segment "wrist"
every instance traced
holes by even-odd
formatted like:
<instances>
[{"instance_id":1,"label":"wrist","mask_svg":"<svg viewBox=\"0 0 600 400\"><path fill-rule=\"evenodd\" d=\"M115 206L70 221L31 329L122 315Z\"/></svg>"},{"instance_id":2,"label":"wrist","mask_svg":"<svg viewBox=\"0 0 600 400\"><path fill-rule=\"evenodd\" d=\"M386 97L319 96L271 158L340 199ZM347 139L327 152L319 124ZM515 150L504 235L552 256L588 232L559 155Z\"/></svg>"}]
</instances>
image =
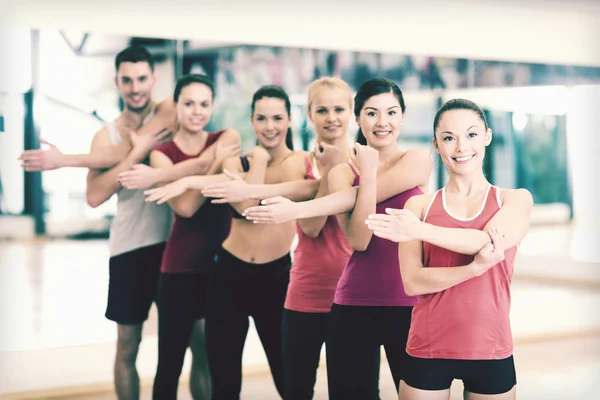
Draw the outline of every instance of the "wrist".
<instances>
[{"instance_id":1,"label":"wrist","mask_svg":"<svg viewBox=\"0 0 600 400\"><path fill-rule=\"evenodd\" d=\"M77 157L76 155L61 154L57 157L56 162L57 168L72 167L86 167L86 165L83 165L83 161L81 157Z\"/></svg>"},{"instance_id":2,"label":"wrist","mask_svg":"<svg viewBox=\"0 0 600 400\"><path fill-rule=\"evenodd\" d=\"M268 155L262 156L256 156L256 154L253 158L255 162L259 163L261 165L267 166L270 160L271 160L269 156Z\"/></svg>"},{"instance_id":3,"label":"wrist","mask_svg":"<svg viewBox=\"0 0 600 400\"><path fill-rule=\"evenodd\" d=\"M153 184L162 183L166 183L167 179L167 175L165 169L159 168L152 168L153 174ZM186 184L188 184L188 181L186 181Z\"/></svg>"},{"instance_id":4,"label":"wrist","mask_svg":"<svg viewBox=\"0 0 600 400\"><path fill-rule=\"evenodd\" d=\"M467 269L469 273L469 279L472 278L479 276L484 273L487 269L487 267L476 262L477 261L472 261L471 263L467 265Z\"/></svg>"},{"instance_id":5,"label":"wrist","mask_svg":"<svg viewBox=\"0 0 600 400\"><path fill-rule=\"evenodd\" d=\"M364 174L361 173L360 178L360 182L361 184L365 183L374 184L376 185L377 178L377 174L376 171L374 172L368 172Z\"/></svg>"},{"instance_id":6,"label":"wrist","mask_svg":"<svg viewBox=\"0 0 600 400\"><path fill-rule=\"evenodd\" d=\"M270 196L266 196L265 193L261 193L260 186L260 185L251 184L247 184L248 186L249 194L249 198L255 200L260 200Z\"/></svg>"},{"instance_id":7,"label":"wrist","mask_svg":"<svg viewBox=\"0 0 600 400\"><path fill-rule=\"evenodd\" d=\"M180 179L179 180L179 181L183 187L187 190L191 188L193 181L192 176L187 176ZM157 178L159 177L160 173L160 171L158 171ZM157 183L159 182L158 180Z\"/></svg>"},{"instance_id":8,"label":"wrist","mask_svg":"<svg viewBox=\"0 0 600 400\"><path fill-rule=\"evenodd\" d=\"M432 243L432 236L434 232L435 227L432 225L424 222L420 222L415 225L412 234L414 238L423 242L427 242Z\"/></svg>"},{"instance_id":9,"label":"wrist","mask_svg":"<svg viewBox=\"0 0 600 400\"><path fill-rule=\"evenodd\" d=\"M307 202L302 202L298 203L294 202L291 202L290 206L292 211L290 220L295 220L309 218L312 216L309 213L310 210L309 207L306 207Z\"/></svg>"},{"instance_id":10,"label":"wrist","mask_svg":"<svg viewBox=\"0 0 600 400\"><path fill-rule=\"evenodd\" d=\"M138 164L136 163L141 163L146 157L148 153L138 147L133 147L130 153L133 163Z\"/></svg>"}]
</instances>

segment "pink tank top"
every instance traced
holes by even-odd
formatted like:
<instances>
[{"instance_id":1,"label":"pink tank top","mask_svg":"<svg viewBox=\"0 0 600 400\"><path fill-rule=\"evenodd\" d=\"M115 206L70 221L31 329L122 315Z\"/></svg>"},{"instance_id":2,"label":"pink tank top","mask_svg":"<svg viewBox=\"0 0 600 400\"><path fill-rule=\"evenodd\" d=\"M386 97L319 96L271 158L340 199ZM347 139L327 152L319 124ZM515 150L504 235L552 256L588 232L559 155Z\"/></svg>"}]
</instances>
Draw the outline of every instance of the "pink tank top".
<instances>
[{"instance_id":1,"label":"pink tank top","mask_svg":"<svg viewBox=\"0 0 600 400\"><path fill-rule=\"evenodd\" d=\"M394 242L373 235L366 251L354 251L345 268L339 281L333 302L342 305L371 306L414 306L417 301L417 296L409 296L405 293L399 267L398 244ZM402 209L409 198L423 193L420 188L415 187L377 204L376 213L385 213L386 208ZM357 172L350 163L355 176L354 186L359 185L360 180Z\"/></svg>"},{"instance_id":2,"label":"pink tank top","mask_svg":"<svg viewBox=\"0 0 600 400\"><path fill-rule=\"evenodd\" d=\"M412 356L422 358L477 360L503 359L509 357L513 351L513 346L509 315L511 302L510 287L517 247L516 246L505 251L505 260L494 266L481 276L473 278L443 291L436 293L418 296L418 304L414 307L406 352ZM464 219L453 217L447 210L445 204L445 193L442 188L435 194L427 210L424 221L430 224L443 227L482 230L501 207L499 189L490 185L479 213L472 218ZM423 267L449 267L467 265L474 260L474 256L457 253L423 242Z\"/></svg>"},{"instance_id":3,"label":"pink tank top","mask_svg":"<svg viewBox=\"0 0 600 400\"><path fill-rule=\"evenodd\" d=\"M326 222L318 236L314 238L305 235L301 228L297 225L298 243L294 253L293 262L290 272L290 279L284 308L301 312L329 312L331 308L335 291L339 278L346 263L352 253L352 248L348 243L341 229L335 216L328 216ZM319 171L311 165L310 157L306 157L306 174L305 179L314 180Z\"/></svg>"}]
</instances>

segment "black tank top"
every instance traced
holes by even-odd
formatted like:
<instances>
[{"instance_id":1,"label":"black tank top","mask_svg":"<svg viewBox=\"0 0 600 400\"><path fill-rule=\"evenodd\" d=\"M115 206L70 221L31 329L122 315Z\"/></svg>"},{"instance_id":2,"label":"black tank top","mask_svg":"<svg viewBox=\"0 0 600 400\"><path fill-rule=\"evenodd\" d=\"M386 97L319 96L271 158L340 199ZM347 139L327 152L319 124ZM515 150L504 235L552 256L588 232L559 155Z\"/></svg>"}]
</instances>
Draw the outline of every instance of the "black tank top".
<instances>
[{"instance_id":1,"label":"black tank top","mask_svg":"<svg viewBox=\"0 0 600 400\"><path fill-rule=\"evenodd\" d=\"M242 166L243 172L248 172L250 168L250 166L249 161L247 157L240 157L241 164ZM232 217L236 219L242 219L246 217L242 216L233 206L231 207L232 211Z\"/></svg>"}]
</instances>

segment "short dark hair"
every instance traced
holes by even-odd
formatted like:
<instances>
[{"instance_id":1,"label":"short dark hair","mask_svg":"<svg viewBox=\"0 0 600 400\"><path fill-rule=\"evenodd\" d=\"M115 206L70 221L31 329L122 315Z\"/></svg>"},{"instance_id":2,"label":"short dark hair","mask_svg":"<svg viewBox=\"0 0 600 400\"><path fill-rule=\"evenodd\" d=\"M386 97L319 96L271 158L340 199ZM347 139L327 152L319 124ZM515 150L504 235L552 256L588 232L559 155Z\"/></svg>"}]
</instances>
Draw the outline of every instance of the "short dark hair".
<instances>
[{"instance_id":1,"label":"short dark hair","mask_svg":"<svg viewBox=\"0 0 600 400\"><path fill-rule=\"evenodd\" d=\"M197 83L202 84L208 87L211 91L213 99L215 94L214 89L214 85L212 81L208 76L200 74L188 74L181 77L177 82L174 90L174 94L173 98L176 103L178 102L182 89L192 84Z\"/></svg>"},{"instance_id":2,"label":"short dark hair","mask_svg":"<svg viewBox=\"0 0 600 400\"><path fill-rule=\"evenodd\" d=\"M133 63L144 62L148 63L152 71L154 71L154 60L152 56L148 50L144 47L139 45L133 45L126 48L117 54L115 61L115 67L118 72L120 65L124 62L131 62Z\"/></svg>"}]
</instances>

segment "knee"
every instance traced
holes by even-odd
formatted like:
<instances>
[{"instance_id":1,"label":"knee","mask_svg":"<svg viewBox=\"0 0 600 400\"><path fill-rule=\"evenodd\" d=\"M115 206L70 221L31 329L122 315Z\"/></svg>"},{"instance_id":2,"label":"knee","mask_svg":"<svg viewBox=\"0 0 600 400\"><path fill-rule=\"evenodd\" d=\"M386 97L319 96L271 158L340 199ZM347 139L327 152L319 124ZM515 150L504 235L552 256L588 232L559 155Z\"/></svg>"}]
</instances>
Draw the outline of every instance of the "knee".
<instances>
[{"instance_id":1,"label":"knee","mask_svg":"<svg viewBox=\"0 0 600 400\"><path fill-rule=\"evenodd\" d=\"M127 337L119 337L117 341L117 360L128 363L135 363L137 356L141 339L141 337L133 336Z\"/></svg>"}]
</instances>

